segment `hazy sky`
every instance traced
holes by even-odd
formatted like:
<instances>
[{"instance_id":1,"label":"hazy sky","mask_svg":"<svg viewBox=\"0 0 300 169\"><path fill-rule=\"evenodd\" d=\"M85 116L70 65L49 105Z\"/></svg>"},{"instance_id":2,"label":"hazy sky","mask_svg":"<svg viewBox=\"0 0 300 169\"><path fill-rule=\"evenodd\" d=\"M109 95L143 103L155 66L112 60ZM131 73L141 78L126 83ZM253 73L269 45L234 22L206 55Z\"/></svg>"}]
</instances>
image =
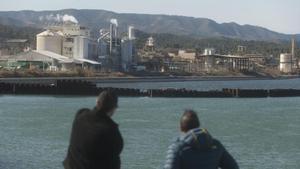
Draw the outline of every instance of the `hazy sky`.
<instances>
[{"instance_id":1,"label":"hazy sky","mask_svg":"<svg viewBox=\"0 0 300 169\"><path fill-rule=\"evenodd\" d=\"M240 24L248 24L262 26L272 30L284 33L300 33L300 0L0 0L0 9L1 11L30 9L28 10L49 10L69 8L84 9L100 9L111 10L116 12L135 13L184 15L187 16L210 18L220 23L225 22L236 22Z\"/></svg>"}]
</instances>

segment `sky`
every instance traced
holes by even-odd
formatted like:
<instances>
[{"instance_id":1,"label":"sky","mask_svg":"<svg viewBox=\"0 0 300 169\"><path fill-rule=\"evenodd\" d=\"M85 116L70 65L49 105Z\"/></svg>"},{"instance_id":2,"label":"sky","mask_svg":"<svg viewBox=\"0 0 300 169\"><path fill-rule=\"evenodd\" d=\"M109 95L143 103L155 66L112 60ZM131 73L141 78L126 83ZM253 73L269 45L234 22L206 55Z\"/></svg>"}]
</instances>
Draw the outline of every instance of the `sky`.
<instances>
[{"instance_id":1,"label":"sky","mask_svg":"<svg viewBox=\"0 0 300 169\"><path fill-rule=\"evenodd\" d=\"M69 8L82 9L102 9L122 13L133 13L158 14L179 15L197 17L213 19L219 23L228 22L235 22L239 24L247 24L261 26L278 32L292 34L300 33L300 0L46 0L0 0L0 11L23 10L53 10Z\"/></svg>"}]
</instances>

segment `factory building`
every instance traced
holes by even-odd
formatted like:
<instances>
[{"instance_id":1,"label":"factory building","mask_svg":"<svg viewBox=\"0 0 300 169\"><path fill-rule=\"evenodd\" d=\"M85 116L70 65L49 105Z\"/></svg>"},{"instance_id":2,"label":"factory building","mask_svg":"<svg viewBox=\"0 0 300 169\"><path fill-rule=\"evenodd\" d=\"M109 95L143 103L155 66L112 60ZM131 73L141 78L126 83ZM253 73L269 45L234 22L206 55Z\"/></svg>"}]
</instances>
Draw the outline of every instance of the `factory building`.
<instances>
[{"instance_id":1,"label":"factory building","mask_svg":"<svg viewBox=\"0 0 300 169\"><path fill-rule=\"evenodd\" d=\"M182 50L177 50L179 51L174 52L176 51L170 52L169 51L168 56L172 58L172 59L186 61L192 62L193 61L196 59L196 52L192 51Z\"/></svg>"},{"instance_id":2,"label":"factory building","mask_svg":"<svg viewBox=\"0 0 300 169\"><path fill-rule=\"evenodd\" d=\"M61 27L57 27L49 28L45 31L37 35L37 41L36 52L43 53L43 54L47 53L53 59L54 59L53 63L58 63L51 67L57 67L61 68L63 67L67 69L79 64L84 65L91 67L99 67L100 63L101 62L97 62L97 41L91 38L89 29L72 22L65 22Z\"/></svg>"},{"instance_id":3,"label":"factory building","mask_svg":"<svg viewBox=\"0 0 300 169\"><path fill-rule=\"evenodd\" d=\"M196 52L189 52L185 50L179 50L178 53L178 57L185 60L195 60L196 58Z\"/></svg>"}]
</instances>

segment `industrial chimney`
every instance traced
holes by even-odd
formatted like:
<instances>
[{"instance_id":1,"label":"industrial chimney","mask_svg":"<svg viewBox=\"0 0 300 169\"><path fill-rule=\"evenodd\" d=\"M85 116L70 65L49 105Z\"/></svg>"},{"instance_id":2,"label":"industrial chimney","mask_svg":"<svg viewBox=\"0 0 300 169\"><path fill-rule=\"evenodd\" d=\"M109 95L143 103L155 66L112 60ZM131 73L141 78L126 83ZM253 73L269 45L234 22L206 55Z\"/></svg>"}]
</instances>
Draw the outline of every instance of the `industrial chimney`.
<instances>
[{"instance_id":1,"label":"industrial chimney","mask_svg":"<svg viewBox=\"0 0 300 169\"><path fill-rule=\"evenodd\" d=\"M292 40L292 47L291 49L292 59L296 58L295 57L295 38L293 35Z\"/></svg>"},{"instance_id":2,"label":"industrial chimney","mask_svg":"<svg viewBox=\"0 0 300 169\"><path fill-rule=\"evenodd\" d=\"M291 57L292 67L292 69L294 65L294 61L297 62L298 62L295 57L295 36L293 36L292 39L291 53ZM298 63L296 63L296 64L298 68Z\"/></svg>"},{"instance_id":3,"label":"industrial chimney","mask_svg":"<svg viewBox=\"0 0 300 169\"><path fill-rule=\"evenodd\" d=\"M118 23L117 19L111 19L110 22L110 54L112 54L113 48L117 46L118 44L118 40L119 36L118 31Z\"/></svg>"},{"instance_id":4,"label":"industrial chimney","mask_svg":"<svg viewBox=\"0 0 300 169\"><path fill-rule=\"evenodd\" d=\"M128 29L128 37L130 40L135 39L134 28L133 26L129 26Z\"/></svg>"}]
</instances>

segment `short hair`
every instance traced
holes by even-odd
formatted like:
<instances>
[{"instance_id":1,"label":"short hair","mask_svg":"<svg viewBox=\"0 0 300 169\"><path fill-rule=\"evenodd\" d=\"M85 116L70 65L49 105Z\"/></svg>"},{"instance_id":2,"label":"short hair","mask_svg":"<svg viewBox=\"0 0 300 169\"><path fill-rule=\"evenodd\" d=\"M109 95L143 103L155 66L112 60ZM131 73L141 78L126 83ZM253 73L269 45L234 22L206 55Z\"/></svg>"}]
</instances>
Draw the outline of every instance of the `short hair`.
<instances>
[{"instance_id":1,"label":"short hair","mask_svg":"<svg viewBox=\"0 0 300 169\"><path fill-rule=\"evenodd\" d=\"M97 105L99 112L104 113L106 113L113 109L118 107L118 97L114 92L110 91L104 91L100 93L97 99Z\"/></svg>"},{"instance_id":2,"label":"short hair","mask_svg":"<svg viewBox=\"0 0 300 169\"><path fill-rule=\"evenodd\" d=\"M185 110L185 111L182 116L180 120L180 127L182 132L187 132L192 129L200 127L200 123L196 112L192 110Z\"/></svg>"}]
</instances>

